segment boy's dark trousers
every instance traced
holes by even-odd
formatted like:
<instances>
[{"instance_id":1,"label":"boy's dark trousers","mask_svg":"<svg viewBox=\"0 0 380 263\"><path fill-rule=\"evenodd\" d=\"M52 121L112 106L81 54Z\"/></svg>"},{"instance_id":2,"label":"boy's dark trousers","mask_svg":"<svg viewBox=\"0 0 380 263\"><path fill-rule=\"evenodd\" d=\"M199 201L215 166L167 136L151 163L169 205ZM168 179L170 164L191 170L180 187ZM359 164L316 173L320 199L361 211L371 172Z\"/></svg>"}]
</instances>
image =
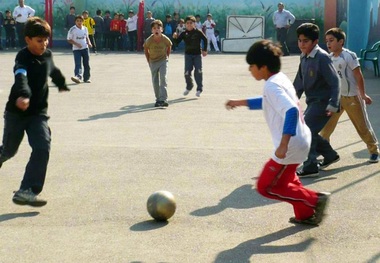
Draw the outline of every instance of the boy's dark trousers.
<instances>
[{"instance_id":1,"label":"boy's dark trousers","mask_svg":"<svg viewBox=\"0 0 380 263\"><path fill-rule=\"evenodd\" d=\"M326 124L330 117L326 115L326 110L327 104L319 102L313 102L308 105L305 111L304 115L304 119L311 132L312 137L310 150L309 153L308 158L303 164L303 171L308 172L318 172L318 165L317 156L322 155L325 160L334 160L337 155L337 151L333 150L329 142L321 136L320 137L319 133Z\"/></svg>"},{"instance_id":2,"label":"boy's dark trousers","mask_svg":"<svg viewBox=\"0 0 380 263\"><path fill-rule=\"evenodd\" d=\"M29 144L31 146L32 152L28 163L26 167L23 179L21 183L20 189L25 190L31 188L34 193L38 194L42 191L44 184L50 152L51 138L51 133L47 123L48 117L44 115L24 116L9 112L5 112L4 117L4 125L3 144L0 148L0 162L1 164L11 158L17 153L19 146L22 141L24 136L24 132L27 132Z\"/></svg>"},{"instance_id":3,"label":"boy's dark trousers","mask_svg":"<svg viewBox=\"0 0 380 263\"><path fill-rule=\"evenodd\" d=\"M185 72L186 88L187 90L191 90L194 86L193 82L192 77L191 78L193 67L194 69L194 78L197 85L197 91L203 92L203 82L202 63L202 59L201 55L197 55L185 54Z\"/></svg>"}]
</instances>

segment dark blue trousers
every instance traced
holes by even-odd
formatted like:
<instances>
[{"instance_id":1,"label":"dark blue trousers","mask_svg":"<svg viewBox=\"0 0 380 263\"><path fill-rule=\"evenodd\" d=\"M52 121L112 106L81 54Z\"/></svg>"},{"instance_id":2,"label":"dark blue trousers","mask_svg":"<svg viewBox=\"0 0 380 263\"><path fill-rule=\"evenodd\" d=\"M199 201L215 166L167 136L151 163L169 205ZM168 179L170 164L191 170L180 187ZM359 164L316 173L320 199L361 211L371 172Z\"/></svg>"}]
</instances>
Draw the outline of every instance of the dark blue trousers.
<instances>
[{"instance_id":1,"label":"dark blue trousers","mask_svg":"<svg viewBox=\"0 0 380 263\"><path fill-rule=\"evenodd\" d=\"M202 63L202 59L201 55L195 55L185 54L185 74L184 72L186 83L186 88L187 90L191 90L194 86L192 78L192 71L194 68L194 75L195 81L197 85L197 91L203 91L203 82Z\"/></svg>"},{"instance_id":2,"label":"dark blue trousers","mask_svg":"<svg viewBox=\"0 0 380 263\"><path fill-rule=\"evenodd\" d=\"M4 125L3 144L0 148L0 162L1 164L11 158L17 153L19 146L23 139L25 131L28 137L28 142L32 149L29 161L26 167L23 179L19 188L25 190L31 188L35 194L39 194L42 190L44 185L50 152L51 140L51 134L50 129L48 126L48 117L43 115L29 116L25 117L14 113L5 112L4 117L5 122Z\"/></svg>"},{"instance_id":3,"label":"dark blue trousers","mask_svg":"<svg viewBox=\"0 0 380 263\"><path fill-rule=\"evenodd\" d=\"M82 64L83 61L83 69L84 67L83 76L83 80L86 81L90 79L90 75L89 56L89 52L88 48L84 49L78 50L73 50L75 66L74 73L75 76L81 76Z\"/></svg>"}]
</instances>

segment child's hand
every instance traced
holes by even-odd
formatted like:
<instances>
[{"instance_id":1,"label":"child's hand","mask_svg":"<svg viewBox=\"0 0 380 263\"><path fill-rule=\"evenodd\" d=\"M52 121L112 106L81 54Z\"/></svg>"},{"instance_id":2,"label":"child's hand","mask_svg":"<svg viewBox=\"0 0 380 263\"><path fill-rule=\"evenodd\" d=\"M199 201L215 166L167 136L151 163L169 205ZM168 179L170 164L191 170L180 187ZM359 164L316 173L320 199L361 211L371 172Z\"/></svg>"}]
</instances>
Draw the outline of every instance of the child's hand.
<instances>
[{"instance_id":1,"label":"child's hand","mask_svg":"<svg viewBox=\"0 0 380 263\"><path fill-rule=\"evenodd\" d=\"M227 110L231 110L237 107L238 106L239 106L237 101L233 100L228 100L225 105L225 106Z\"/></svg>"},{"instance_id":2,"label":"child's hand","mask_svg":"<svg viewBox=\"0 0 380 263\"><path fill-rule=\"evenodd\" d=\"M16 101L16 106L23 111L27 110L27 109L29 106L29 102L30 102L29 98L21 97L19 97Z\"/></svg>"},{"instance_id":3,"label":"child's hand","mask_svg":"<svg viewBox=\"0 0 380 263\"><path fill-rule=\"evenodd\" d=\"M207 51L202 51L202 55L203 57L207 56L208 52L207 54Z\"/></svg>"},{"instance_id":4,"label":"child's hand","mask_svg":"<svg viewBox=\"0 0 380 263\"><path fill-rule=\"evenodd\" d=\"M173 39L177 39L178 35L176 32L173 34Z\"/></svg>"},{"instance_id":5,"label":"child's hand","mask_svg":"<svg viewBox=\"0 0 380 263\"><path fill-rule=\"evenodd\" d=\"M89 46L91 49L92 45L90 41L88 44L88 48Z\"/></svg>"},{"instance_id":6,"label":"child's hand","mask_svg":"<svg viewBox=\"0 0 380 263\"><path fill-rule=\"evenodd\" d=\"M365 102L367 105L371 105L372 104L372 100L371 97L370 97L366 94L365 93L363 97L362 95L362 98Z\"/></svg>"},{"instance_id":7,"label":"child's hand","mask_svg":"<svg viewBox=\"0 0 380 263\"><path fill-rule=\"evenodd\" d=\"M79 48L82 48L82 45L78 43L74 44Z\"/></svg>"},{"instance_id":8,"label":"child's hand","mask_svg":"<svg viewBox=\"0 0 380 263\"><path fill-rule=\"evenodd\" d=\"M286 152L288 151L288 147L283 145L281 145L276 149L275 154L275 156L280 159L284 159L286 156Z\"/></svg>"}]
</instances>

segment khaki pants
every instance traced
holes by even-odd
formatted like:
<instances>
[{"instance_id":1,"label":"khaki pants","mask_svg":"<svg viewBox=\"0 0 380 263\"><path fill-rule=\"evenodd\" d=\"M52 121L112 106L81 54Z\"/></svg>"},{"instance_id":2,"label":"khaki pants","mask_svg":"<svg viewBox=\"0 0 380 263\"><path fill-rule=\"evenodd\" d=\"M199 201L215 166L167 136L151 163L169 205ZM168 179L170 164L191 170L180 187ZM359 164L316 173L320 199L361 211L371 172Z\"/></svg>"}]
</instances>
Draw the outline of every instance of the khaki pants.
<instances>
[{"instance_id":1,"label":"khaki pants","mask_svg":"<svg viewBox=\"0 0 380 263\"><path fill-rule=\"evenodd\" d=\"M349 118L353 124L357 132L361 138L366 144L370 154L379 154L378 141L372 127L367 115L365 102L358 96L341 96L341 109L339 113L333 113L333 114L323 129L321 130L320 135L327 140L329 140L331 135L334 131L340 117L345 110Z\"/></svg>"}]
</instances>

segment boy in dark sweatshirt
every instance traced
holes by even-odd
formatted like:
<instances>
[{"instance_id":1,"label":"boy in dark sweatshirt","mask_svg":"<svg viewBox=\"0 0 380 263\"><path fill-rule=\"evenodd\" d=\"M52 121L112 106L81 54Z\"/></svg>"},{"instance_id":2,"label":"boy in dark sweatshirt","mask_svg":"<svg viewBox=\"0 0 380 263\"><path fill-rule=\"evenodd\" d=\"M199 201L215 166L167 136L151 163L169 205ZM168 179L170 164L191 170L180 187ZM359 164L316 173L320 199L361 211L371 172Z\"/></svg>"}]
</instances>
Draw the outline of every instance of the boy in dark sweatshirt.
<instances>
[{"instance_id":1,"label":"boy in dark sweatshirt","mask_svg":"<svg viewBox=\"0 0 380 263\"><path fill-rule=\"evenodd\" d=\"M185 72L186 88L183 94L186 96L192 90L193 86L193 81L191 75L192 70L194 69L194 75L195 81L197 85L197 89L196 96L199 97L203 90L202 55L205 56L207 55L207 38L204 33L195 27L196 20L194 16L189 16L185 18L186 30L180 34L174 33L173 36L174 42L178 45L183 39L185 43ZM203 48L201 48L202 39L204 44Z\"/></svg>"},{"instance_id":2,"label":"boy in dark sweatshirt","mask_svg":"<svg viewBox=\"0 0 380 263\"><path fill-rule=\"evenodd\" d=\"M38 194L42 191L45 180L50 151L51 135L48 120L47 110L48 106L48 77L50 76L58 88L59 92L70 91L66 85L65 79L61 72L54 64L51 51L47 49L48 41L51 34L51 29L48 23L39 17L30 17L26 23L24 33L27 46L19 51L15 60L14 72L15 80L10 92L9 98L5 108L4 121L4 125L3 144L0 148L0 167L6 161L15 155L26 131L32 151L30 158L25 170L24 176L19 189L13 196L13 202L20 205L43 206L48 202L38 197Z\"/></svg>"}]
</instances>

